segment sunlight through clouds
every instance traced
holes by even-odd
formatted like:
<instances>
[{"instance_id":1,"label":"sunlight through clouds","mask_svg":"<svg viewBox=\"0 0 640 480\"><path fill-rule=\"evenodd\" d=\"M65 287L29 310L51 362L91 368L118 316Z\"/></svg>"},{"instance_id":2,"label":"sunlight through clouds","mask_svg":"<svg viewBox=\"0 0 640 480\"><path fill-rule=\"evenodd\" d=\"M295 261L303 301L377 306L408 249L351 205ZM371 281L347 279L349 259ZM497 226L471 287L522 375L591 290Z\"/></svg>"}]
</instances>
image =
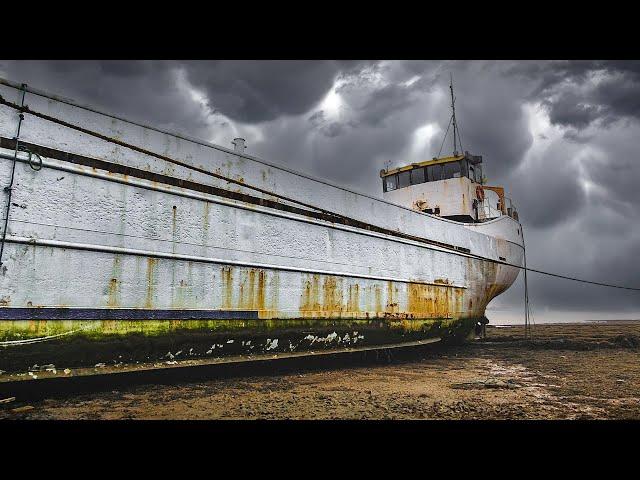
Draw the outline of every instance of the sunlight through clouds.
<instances>
[{"instance_id":1,"label":"sunlight through clouds","mask_svg":"<svg viewBox=\"0 0 640 480\"><path fill-rule=\"evenodd\" d=\"M410 154L412 162L417 162L426 160L434 156L437 152L433 153L429 151L430 143L434 136L443 135L443 133L438 125L433 123L429 123L418 128L414 131L412 144Z\"/></svg>"}]
</instances>

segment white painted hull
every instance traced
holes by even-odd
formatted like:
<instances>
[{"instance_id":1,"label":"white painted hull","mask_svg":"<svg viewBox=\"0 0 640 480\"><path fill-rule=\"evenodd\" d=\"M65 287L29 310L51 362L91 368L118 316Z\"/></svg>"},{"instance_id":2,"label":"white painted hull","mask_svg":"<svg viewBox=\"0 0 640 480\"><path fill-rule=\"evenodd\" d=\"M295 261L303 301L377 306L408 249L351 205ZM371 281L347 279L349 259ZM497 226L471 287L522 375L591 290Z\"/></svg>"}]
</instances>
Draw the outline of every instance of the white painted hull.
<instances>
[{"instance_id":1,"label":"white painted hull","mask_svg":"<svg viewBox=\"0 0 640 480\"><path fill-rule=\"evenodd\" d=\"M18 161L0 282L1 335L5 341L29 334L24 319L51 320L119 319L124 329L129 319L206 319L263 321L333 319L337 321L382 319L390 322L459 321L481 318L489 301L513 284L519 270L464 256L438 246L233 199L98 168L92 168L57 158L43 156L44 167L39 172ZM164 155L339 214L387 229L468 249L473 254L521 265L523 251L519 224L507 216L481 224L460 224L414 211L371 197L351 192L219 147L141 126L69 104L29 93L26 102L31 108ZM21 141L133 168L272 200L276 198L84 135L26 114L20 136ZM17 112L2 106L0 110L0 137L12 138L17 124ZM3 184L8 184L12 160L1 159L0 176ZM6 98L15 98L17 90L0 85L0 93ZM39 323L37 334L48 333L52 322ZM102 328L119 329L110 323ZM0 153L14 154L6 147Z\"/></svg>"}]
</instances>

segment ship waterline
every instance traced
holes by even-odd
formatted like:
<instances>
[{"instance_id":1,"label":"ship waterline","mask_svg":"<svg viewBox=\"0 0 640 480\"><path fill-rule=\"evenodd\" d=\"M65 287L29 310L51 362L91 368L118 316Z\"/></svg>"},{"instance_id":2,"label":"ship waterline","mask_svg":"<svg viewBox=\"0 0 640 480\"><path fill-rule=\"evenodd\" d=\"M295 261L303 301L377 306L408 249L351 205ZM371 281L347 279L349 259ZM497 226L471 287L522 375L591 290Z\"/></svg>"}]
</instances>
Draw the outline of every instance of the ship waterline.
<instances>
[{"instance_id":1,"label":"ship waterline","mask_svg":"<svg viewBox=\"0 0 640 480\"><path fill-rule=\"evenodd\" d=\"M11 144L18 114L7 107L0 108L0 177L7 183L14 168L15 176L0 281L0 355L9 364L9 357L42 358L69 344L69 360L80 347L88 352L97 345L134 350L126 339L155 342L158 350L182 342L204 355L214 344L238 354L239 345L271 351L361 342L389 343L404 338L465 338L484 315L487 304L516 280L519 268L502 264L521 265L523 254L521 225L508 214L478 223L457 222L357 193L272 165L243 153L130 122L36 92L29 93L30 107L77 125L88 125L103 134L194 165L195 171L25 115L19 141L42 156L42 169L35 170L25 154L18 154L14 166ZM16 95L17 89L6 81L0 90L4 98ZM206 170L235 179L233 184L207 175ZM268 191L286 193L288 200L272 195ZM295 202L321 206L316 211Z\"/></svg>"}]
</instances>

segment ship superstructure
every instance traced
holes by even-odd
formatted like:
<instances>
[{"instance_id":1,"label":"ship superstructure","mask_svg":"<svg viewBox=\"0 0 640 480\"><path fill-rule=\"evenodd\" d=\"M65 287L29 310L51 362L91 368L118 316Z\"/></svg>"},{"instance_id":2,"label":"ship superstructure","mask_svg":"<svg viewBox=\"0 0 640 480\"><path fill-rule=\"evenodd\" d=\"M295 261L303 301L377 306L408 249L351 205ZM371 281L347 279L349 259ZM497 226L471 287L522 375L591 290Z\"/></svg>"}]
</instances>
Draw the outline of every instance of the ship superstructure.
<instances>
[{"instance_id":1,"label":"ship superstructure","mask_svg":"<svg viewBox=\"0 0 640 480\"><path fill-rule=\"evenodd\" d=\"M506 214L518 222L518 214L510 198L506 197L503 187L486 185L482 171L482 156L465 153L460 155L438 158L380 172L385 199L403 206L451 220L469 223L484 222Z\"/></svg>"},{"instance_id":2,"label":"ship superstructure","mask_svg":"<svg viewBox=\"0 0 640 480\"><path fill-rule=\"evenodd\" d=\"M488 186L482 170L482 155L473 155L468 152L460 153L458 147L462 148L462 141L456 115L453 77L451 77L450 89L451 101L451 115L448 127L440 148L440 154L452 126L452 144L453 152L451 156L439 157L393 169L387 169L380 172L383 186L384 198L394 203L423 212L459 222L475 223L491 220L505 214L518 222L518 214L510 198L505 197L504 188L499 186Z\"/></svg>"}]
</instances>

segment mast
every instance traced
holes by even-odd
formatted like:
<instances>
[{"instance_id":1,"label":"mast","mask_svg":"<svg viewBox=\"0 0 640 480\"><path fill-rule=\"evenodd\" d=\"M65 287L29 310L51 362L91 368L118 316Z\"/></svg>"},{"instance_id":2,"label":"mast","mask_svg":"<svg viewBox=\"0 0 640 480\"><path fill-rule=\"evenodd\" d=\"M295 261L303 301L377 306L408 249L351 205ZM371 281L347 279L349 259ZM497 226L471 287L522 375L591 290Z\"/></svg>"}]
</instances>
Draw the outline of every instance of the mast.
<instances>
[{"instance_id":1,"label":"mast","mask_svg":"<svg viewBox=\"0 0 640 480\"><path fill-rule=\"evenodd\" d=\"M438 154L438 158L440 156L451 126L453 123L453 155L456 156L458 155L458 144L461 150L463 149L459 128L457 124L455 109L455 97L453 89L453 77L451 72L450 90L451 98L451 104L452 114L439 151Z\"/></svg>"},{"instance_id":2,"label":"mast","mask_svg":"<svg viewBox=\"0 0 640 480\"><path fill-rule=\"evenodd\" d=\"M459 139L460 148L462 149L462 144L459 131L457 124L455 109L455 98L453 88L453 77L451 72L450 77L450 85L451 103L452 113L453 135L453 155L457 157L457 144Z\"/></svg>"}]
</instances>

